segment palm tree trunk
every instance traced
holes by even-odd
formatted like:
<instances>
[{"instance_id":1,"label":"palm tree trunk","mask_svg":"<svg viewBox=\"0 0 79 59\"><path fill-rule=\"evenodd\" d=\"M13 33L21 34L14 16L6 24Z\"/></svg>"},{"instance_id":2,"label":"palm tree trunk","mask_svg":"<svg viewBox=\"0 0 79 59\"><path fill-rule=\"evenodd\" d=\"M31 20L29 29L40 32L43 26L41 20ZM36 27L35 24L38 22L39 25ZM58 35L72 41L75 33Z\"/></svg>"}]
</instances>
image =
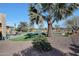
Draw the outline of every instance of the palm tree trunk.
<instances>
[{"instance_id":1,"label":"palm tree trunk","mask_svg":"<svg viewBox=\"0 0 79 59\"><path fill-rule=\"evenodd\" d=\"M52 24L51 20L48 20L48 27L47 36L50 37L52 36Z\"/></svg>"}]
</instances>

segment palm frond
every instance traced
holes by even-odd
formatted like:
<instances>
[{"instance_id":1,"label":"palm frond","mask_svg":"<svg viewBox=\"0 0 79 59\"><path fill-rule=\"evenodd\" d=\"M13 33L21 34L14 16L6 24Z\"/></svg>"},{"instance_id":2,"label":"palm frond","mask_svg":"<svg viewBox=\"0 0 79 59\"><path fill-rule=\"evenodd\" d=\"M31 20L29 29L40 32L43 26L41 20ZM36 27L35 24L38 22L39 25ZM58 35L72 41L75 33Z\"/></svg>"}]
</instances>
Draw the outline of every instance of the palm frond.
<instances>
[{"instance_id":1,"label":"palm frond","mask_svg":"<svg viewBox=\"0 0 79 59\"><path fill-rule=\"evenodd\" d=\"M56 21L57 22L68 17L69 16L73 14L73 11L75 11L79 5L79 4L71 3L43 3L45 4L41 3L40 4L36 4L33 6L31 6L30 11L31 14L30 14L32 21L36 22L37 24L42 22L43 20L47 20L51 19L52 21L52 23ZM46 16L42 15L42 13L45 13L46 12L50 15ZM39 9L34 6L38 5ZM53 21L52 19L53 17ZM41 6L41 7L40 8L40 6Z\"/></svg>"}]
</instances>

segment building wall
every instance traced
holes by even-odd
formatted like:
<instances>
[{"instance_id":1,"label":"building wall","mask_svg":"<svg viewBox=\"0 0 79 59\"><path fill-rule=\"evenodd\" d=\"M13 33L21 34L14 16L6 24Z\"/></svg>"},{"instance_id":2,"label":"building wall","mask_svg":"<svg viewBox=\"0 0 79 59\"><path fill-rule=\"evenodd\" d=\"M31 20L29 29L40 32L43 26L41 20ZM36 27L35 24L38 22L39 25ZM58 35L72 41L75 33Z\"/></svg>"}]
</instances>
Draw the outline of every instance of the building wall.
<instances>
[{"instance_id":1,"label":"building wall","mask_svg":"<svg viewBox=\"0 0 79 59\"><path fill-rule=\"evenodd\" d=\"M11 29L10 29L9 25L8 28L6 25L6 33L9 34L10 34Z\"/></svg>"},{"instance_id":2,"label":"building wall","mask_svg":"<svg viewBox=\"0 0 79 59\"><path fill-rule=\"evenodd\" d=\"M0 22L0 32L2 32L2 24Z\"/></svg>"},{"instance_id":3,"label":"building wall","mask_svg":"<svg viewBox=\"0 0 79 59\"><path fill-rule=\"evenodd\" d=\"M6 24L5 15L4 14L0 14L0 22L2 25L2 35L4 38L5 40L6 34Z\"/></svg>"}]
</instances>

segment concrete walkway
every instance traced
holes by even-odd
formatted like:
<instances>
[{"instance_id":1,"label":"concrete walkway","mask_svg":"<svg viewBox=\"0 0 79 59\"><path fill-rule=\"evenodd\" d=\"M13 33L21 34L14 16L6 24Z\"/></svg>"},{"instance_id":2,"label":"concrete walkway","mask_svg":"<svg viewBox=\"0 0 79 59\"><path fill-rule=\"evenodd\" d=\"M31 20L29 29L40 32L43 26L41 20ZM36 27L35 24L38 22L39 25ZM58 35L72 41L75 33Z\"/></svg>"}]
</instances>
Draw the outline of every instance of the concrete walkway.
<instances>
[{"instance_id":1,"label":"concrete walkway","mask_svg":"<svg viewBox=\"0 0 79 59\"><path fill-rule=\"evenodd\" d=\"M19 53L17 52L25 49L31 47L31 42L29 41L0 41L0 56L10 56L14 54L15 53Z\"/></svg>"},{"instance_id":2,"label":"concrete walkway","mask_svg":"<svg viewBox=\"0 0 79 59\"><path fill-rule=\"evenodd\" d=\"M79 35L73 35L72 38L71 37L55 36L53 35L52 38L48 38L48 41L50 42L53 48L53 50L48 52L43 52L42 54L35 51L35 50L32 49L32 44L31 44L31 41L9 41L9 40L6 40L6 41L0 41L0 56L12 56L14 53L18 53L18 52L22 53L21 55L25 55L25 56L28 56L29 55L29 56L38 56L38 55L41 56L41 55L47 55L48 56L49 55L49 56L55 56L58 55L58 56L61 55L62 56L64 53L69 53L73 51L69 48L71 46L71 44L73 44L73 42L72 42L72 38L75 40L76 40L75 42L78 43L79 42L79 37L78 37ZM76 39L77 39L77 40Z\"/></svg>"}]
</instances>

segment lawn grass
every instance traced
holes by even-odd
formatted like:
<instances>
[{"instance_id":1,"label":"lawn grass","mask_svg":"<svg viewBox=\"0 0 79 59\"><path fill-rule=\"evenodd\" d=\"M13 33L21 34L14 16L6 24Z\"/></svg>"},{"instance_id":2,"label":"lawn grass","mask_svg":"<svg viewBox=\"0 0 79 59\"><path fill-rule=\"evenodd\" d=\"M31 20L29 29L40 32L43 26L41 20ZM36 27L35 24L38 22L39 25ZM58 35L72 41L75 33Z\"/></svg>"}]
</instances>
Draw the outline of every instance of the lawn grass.
<instances>
[{"instance_id":1,"label":"lawn grass","mask_svg":"<svg viewBox=\"0 0 79 59\"><path fill-rule=\"evenodd\" d=\"M10 40L15 41L26 41L33 40L33 38L29 38L25 39L27 37L24 35L22 36L20 36L16 38Z\"/></svg>"},{"instance_id":2,"label":"lawn grass","mask_svg":"<svg viewBox=\"0 0 79 59\"><path fill-rule=\"evenodd\" d=\"M22 35L15 37L17 38L10 39L13 41L31 41L38 35L40 34L37 33L30 33ZM41 33L41 35L42 35L42 34Z\"/></svg>"}]
</instances>

